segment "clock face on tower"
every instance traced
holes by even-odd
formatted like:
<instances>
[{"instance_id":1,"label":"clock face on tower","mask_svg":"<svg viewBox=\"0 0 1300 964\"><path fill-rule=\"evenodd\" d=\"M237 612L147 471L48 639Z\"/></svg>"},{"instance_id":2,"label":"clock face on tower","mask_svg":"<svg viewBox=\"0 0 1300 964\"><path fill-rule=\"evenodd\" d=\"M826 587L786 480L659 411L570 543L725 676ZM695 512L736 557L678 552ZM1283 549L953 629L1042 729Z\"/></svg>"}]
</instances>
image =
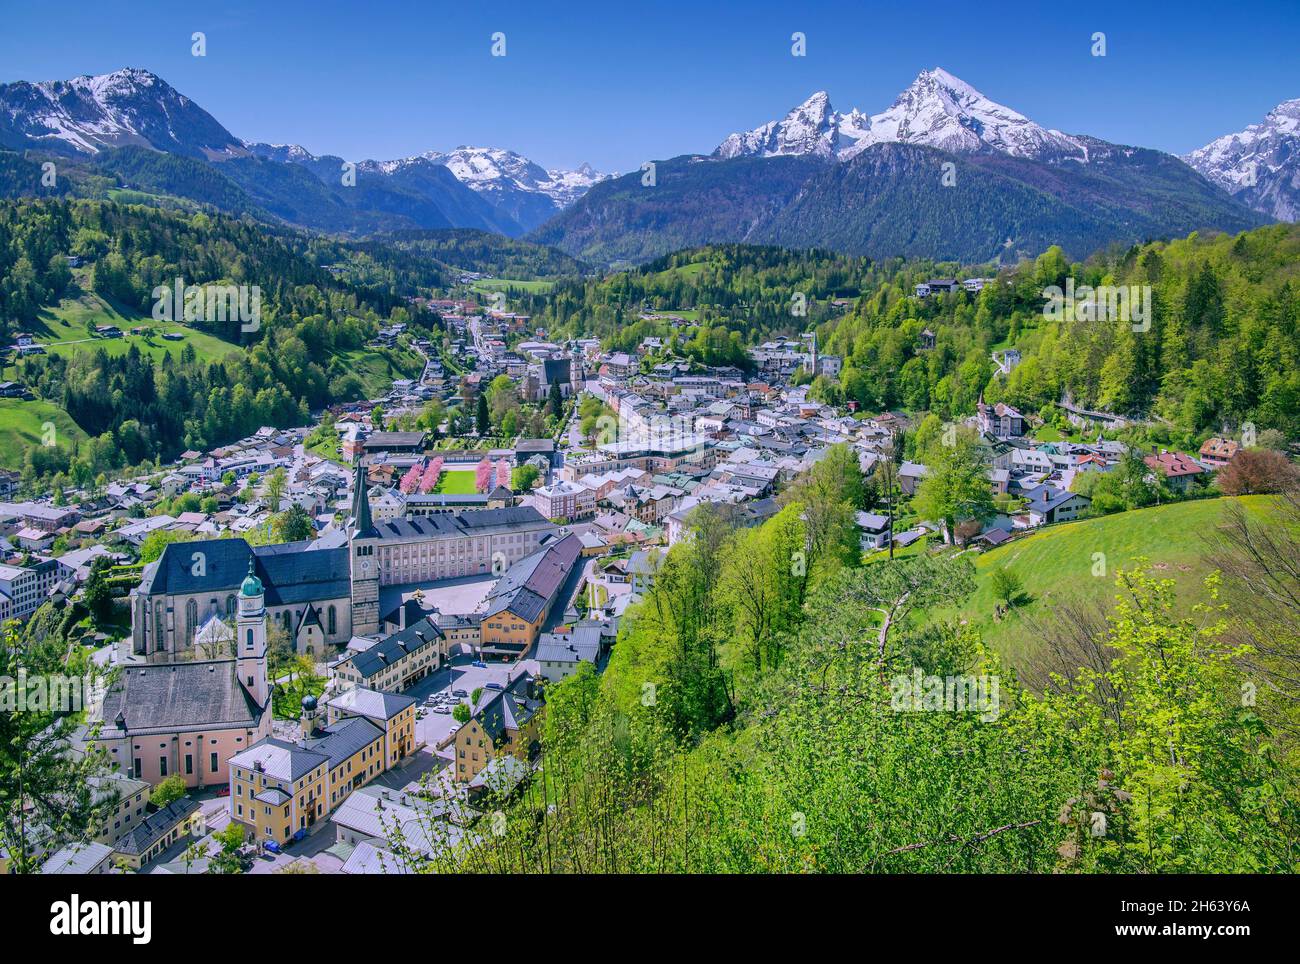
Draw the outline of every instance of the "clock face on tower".
<instances>
[{"instance_id":1,"label":"clock face on tower","mask_svg":"<svg viewBox=\"0 0 1300 964\"><path fill-rule=\"evenodd\" d=\"M363 572L367 572L370 566L369 560L361 560L360 567Z\"/></svg>"}]
</instances>

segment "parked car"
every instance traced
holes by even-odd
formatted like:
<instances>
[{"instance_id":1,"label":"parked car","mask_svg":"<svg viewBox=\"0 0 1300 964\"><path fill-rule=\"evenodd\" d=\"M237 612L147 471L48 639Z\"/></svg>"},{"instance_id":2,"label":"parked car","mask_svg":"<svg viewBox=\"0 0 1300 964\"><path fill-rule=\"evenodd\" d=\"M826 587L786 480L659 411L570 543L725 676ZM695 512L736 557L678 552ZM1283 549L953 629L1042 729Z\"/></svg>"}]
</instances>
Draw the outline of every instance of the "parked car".
<instances>
[{"instance_id":1,"label":"parked car","mask_svg":"<svg viewBox=\"0 0 1300 964\"><path fill-rule=\"evenodd\" d=\"M485 688L500 690L504 689L504 687L501 683L495 682L485 682Z\"/></svg>"},{"instance_id":2,"label":"parked car","mask_svg":"<svg viewBox=\"0 0 1300 964\"><path fill-rule=\"evenodd\" d=\"M449 715L452 711L451 709L445 706L440 706L435 708L433 712L442 715Z\"/></svg>"},{"instance_id":3,"label":"parked car","mask_svg":"<svg viewBox=\"0 0 1300 964\"><path fill-rule=\"evenodd\" d=\"M467 691L463 689L454 689L452 692L452 696L456 697L461 698L467 697L469 695Z\"/></svg>"}]
</instances>

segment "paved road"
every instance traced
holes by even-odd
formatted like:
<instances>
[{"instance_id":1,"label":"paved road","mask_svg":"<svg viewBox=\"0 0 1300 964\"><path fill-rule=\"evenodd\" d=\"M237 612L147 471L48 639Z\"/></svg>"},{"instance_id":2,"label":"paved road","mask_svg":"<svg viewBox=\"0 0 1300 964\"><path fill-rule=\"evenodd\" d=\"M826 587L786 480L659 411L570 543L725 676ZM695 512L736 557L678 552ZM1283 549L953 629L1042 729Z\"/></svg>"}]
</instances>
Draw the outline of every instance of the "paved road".
<instances>
[{"instance_id":1,"label":"paved road","mask_svg":"<svg viewBox=\"0 0 1300 964\"><path fill-rule=\"evenodd\" d=\"M428 697L436 694L453 695L453 690L462 690L470 697L476 689L486 689L489 682L505 685L521 671L520 662L488 662L483 666L474 666L471 654L461 654L454 658L452 664L418 682L404 693L426 708L424 716L416 722L416 743L426 743L429 752L437 752L436 747L446 739L457 724L450 713L435 713L426 704ZM527 668L537 671L536 663L526 660ZM450 761L450 751L440 754L444 760Z\"/></svg>"}]
</instances>

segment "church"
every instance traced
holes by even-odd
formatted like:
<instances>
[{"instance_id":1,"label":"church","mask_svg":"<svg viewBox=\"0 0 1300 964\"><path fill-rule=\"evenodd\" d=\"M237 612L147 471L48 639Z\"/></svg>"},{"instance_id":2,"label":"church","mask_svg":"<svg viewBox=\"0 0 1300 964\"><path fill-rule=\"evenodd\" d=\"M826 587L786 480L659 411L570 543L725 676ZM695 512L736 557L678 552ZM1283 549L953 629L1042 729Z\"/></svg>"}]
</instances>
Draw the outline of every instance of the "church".
<instances>
[{"instance_id":1,"label":"church","mask_svg":"<svg viewBox=\"0 0 1300 964\"><path fill-rule=\"evenodd\" d=\"M346 545L316 548L309 541L252 547L241 537L167 544L160 558L146 566L140 585L131 594L133 652L152 663L221 655L219 633L214 640L213 620L227 623L235 617L240 583L250 570L264 587L268 623L287 637L296 652L324 658L346 645L354 635L376 635L382 628L380 587L425 583L466 576L503 573L517 561L535 552L558 528L532 507L482 509L376 522L372 515L364 467L357 465Z\"/></svg>"},{"instance_id":2,"label":"church","mask_svg":"<svg viewBox=\"0 0 1300 964\"><path fill-rule=\"evenodd\" d=\"M234 651L229 658L128 664L110 686L95 717L103 724L94 737L120 772L153 785L172 775L180 775L189 788L227 784L229 758L271 735L272 708L267 665L267 614L265 590L251 559L236 596L233 635L229 640Z\"/></svg>"}]
</instances>

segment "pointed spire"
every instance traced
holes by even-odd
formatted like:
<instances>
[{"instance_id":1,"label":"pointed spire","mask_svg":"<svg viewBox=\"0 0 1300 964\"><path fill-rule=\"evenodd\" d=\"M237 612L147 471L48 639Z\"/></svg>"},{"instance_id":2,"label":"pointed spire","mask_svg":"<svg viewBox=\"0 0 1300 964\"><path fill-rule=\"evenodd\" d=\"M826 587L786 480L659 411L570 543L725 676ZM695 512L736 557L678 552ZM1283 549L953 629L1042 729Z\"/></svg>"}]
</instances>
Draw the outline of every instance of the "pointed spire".
<instances>
[{"instance_id":1,"label":"pointed spire","mask_svg":"<svg viewBox=\"0 0 1300 964\"><path fill-rule=\"evenodd\" d=\"M368 495L368 485L365 468L359 459L354 484L354 497L352 509L354 536L363 537L373 535L374 531Z\"/></svg>"}]
</instances>

